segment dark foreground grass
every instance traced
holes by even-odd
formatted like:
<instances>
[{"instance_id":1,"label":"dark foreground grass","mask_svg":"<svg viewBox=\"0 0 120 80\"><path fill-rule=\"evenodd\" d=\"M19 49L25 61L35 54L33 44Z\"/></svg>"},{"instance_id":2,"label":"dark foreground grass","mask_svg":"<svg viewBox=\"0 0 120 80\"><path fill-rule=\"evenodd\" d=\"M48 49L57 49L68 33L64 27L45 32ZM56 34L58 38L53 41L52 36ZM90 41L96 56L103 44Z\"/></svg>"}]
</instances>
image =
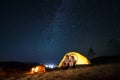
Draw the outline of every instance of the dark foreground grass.
<instances>
[{"instance_id":1,"label":"dark foreground grass","mask_svg":"<svg viewBox=\"0 0 120 80\"><path fill-rule=\"evenodd\" d=\"M0 80L120 80L120 63L113 63L111 64L104 64L91 66L79 68L74 69L62 70L55 70L48 72L47 72L40 74L34 74L30 75L26 74L22 74L18 76L14 77L10 77L6 78L7 77L1 77Z\"/></svg>"}]
</instances>

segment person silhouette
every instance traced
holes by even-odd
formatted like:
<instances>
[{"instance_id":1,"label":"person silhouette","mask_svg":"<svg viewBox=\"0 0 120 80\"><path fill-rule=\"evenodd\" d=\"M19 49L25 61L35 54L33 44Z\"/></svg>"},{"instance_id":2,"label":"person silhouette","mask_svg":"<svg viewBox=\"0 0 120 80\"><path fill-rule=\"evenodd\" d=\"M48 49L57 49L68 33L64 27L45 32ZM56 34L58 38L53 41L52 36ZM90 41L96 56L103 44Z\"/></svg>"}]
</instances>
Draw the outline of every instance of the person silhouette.
<instances>
[{"instance_id":1,"label":"person silhouette","mask_svg":"<svg viewBox=\"0 0 120 80\"><path fill-rule=\"evenodd\" d=\"M62 63L62 67L66 68L66 70L69 66L69 64L70 60L68 55L66 55L64 61Z\"/></svg>"},{"instance_id":2,"label":"person silhouette","mask_svg":"<svg viewBox=\"0 0 120 80\"><path fill-rule=\"evenodd\" d=\"M69 65L71 68L75 68L76 61L74 57L75 56L71 56L69 63Z\"/></svg>"}]
</instances>

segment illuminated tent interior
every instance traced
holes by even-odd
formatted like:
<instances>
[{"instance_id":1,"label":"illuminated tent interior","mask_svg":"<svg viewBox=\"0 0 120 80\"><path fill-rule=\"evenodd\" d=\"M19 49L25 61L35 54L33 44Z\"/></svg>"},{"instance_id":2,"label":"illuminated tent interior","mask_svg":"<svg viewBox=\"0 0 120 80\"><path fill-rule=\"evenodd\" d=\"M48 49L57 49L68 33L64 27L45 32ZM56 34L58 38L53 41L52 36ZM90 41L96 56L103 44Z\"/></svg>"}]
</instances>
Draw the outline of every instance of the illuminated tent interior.
<instances>
[{"instance_id":1,"label":"illuminated tent interior","mask_svg":"<svg viewBox=\"0 0 120 80\"><path fill-rule=\"evenodd\" d=\"M75 56L74 57L76 61L76 65L87 65L91 64L89 60L84 56L81 54L77 52L68 52L68 53L64 55L62 59L58 65L58 67L62 67L62 63L64 60L67 54L69 57L71 56Z\"/></svg>"},{"instance_id":2,"label":"illuminated tent interior","mask_svg":"<svg viewBox=\"0 0 120 80\"><path fill-rule=\"evenodd\" d=\"M43 66L38 65L38 66L33 67L31 70L31 74L36 73L42 73L46 72L45 67Z\"/></svg>"}]
</instances>

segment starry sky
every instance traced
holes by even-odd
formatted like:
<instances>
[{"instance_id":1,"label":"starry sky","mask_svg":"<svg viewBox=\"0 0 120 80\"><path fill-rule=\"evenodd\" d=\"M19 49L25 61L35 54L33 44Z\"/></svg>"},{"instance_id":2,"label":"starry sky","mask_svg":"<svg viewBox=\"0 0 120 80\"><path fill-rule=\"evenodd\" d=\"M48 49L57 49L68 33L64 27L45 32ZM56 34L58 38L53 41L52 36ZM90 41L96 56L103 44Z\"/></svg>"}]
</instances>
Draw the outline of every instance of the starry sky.
<instances>
[{"instance_id":1,"label":"starry sky","mask_svg":"<svg viewBox=\"0 0 120 80\"><path fill-rule=\"evenodd\" d=\"M63 56L65 54L68 52L72 51L76 51L80 52L84 55L87 55L89 48L93 48L96 53L96 56L111 55L117 55L120 51L118 52L117 52L120 47L120 8L119 1L117 0L63 0L31 0L27 1L23 0L16 0L8 1L10 0L0 1L0 56L0 61L20 61L31 62L48 63L52 63L57 64Z\"/></svg>"}]
</instances>

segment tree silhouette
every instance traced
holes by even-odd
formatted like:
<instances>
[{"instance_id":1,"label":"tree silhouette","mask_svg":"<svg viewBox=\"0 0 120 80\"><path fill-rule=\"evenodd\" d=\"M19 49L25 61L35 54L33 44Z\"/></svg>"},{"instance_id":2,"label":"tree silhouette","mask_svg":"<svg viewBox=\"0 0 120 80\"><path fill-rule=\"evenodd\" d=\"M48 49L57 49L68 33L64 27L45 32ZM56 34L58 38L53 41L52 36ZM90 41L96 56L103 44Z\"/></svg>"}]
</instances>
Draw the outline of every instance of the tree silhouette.
<instances>
[{"instance_id":1,"label":"tree silhouette","mask_svg":"<svg viewBox=\"0 0 120 80\"><path fill-rule=\"evenodd\" d=\"M88 51L87 55L90 59L94 57L96 54L93 48L90 48Z\"/></svg>"}]
</instances>

